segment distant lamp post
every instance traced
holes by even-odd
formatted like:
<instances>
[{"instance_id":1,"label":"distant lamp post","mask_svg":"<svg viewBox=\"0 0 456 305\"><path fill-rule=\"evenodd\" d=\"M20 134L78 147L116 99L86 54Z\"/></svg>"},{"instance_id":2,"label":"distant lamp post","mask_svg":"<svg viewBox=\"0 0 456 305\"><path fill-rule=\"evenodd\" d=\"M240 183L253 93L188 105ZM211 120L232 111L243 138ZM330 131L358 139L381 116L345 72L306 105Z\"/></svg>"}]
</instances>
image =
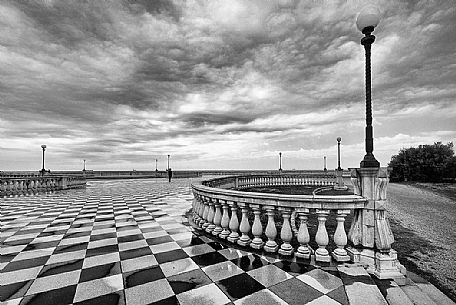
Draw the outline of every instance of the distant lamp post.
<instances>
[{"instance_id":1,"label":"distant lamp post","mask_svg":"<svg viewBox=\"0 0 456 305\"><path fill-rule=\"evenodd\" d=\"M324 171L327 172L326 161L326 156L324 156Z\"/></svg>"},{"instance_id":2,"label":"distant lamp post","mask_svg":"<svg viewBox=\"0 0 456 305\"><path fill-rule=\"evenodd\" d=\"M86 161L84 158L83 163L84 163L83 168L84 173L86 170Z\"/></svg>"},{"instance_id":3,"label":"distant lamp post","mask_svg":"<svg viewBox=\"0 0 456 305\"><path fill-rule=\"evenodd\" d=\"M158 161L159 160L155 159L155 163L156 167L155 171L157 172L158 170L158 164L157 166Z\"/></svg>"},{"instance_id":4,"label":"distant lamp post","mask_svg":"<svg viewBox=\"0 0 456 305\"><path fill-rule=\"evenodd\" d=\"M170 166L169 165L170 156L168 153L167 158L167 169L168 171Z\"/></svg>"},{"instance_id":5,"label":"distant lamp post","mask_svg":"<svg viewBox=\"0 0 456 305\"><path fill-rule=\"evenodd\" d=\"M41 170L43 176L45 172L45 151L47 146L43 144L42 146L41 144L42 152L42 168Z\"/></svg>"},{"instance_id":6,"label":"distant lamp post","mask_svg":"<svg viewBox=\"0 0 456 305\"><path fill-rule=\"evenodd\" d=\"M339 137L337 138L338 146L338 166L337 170L339 170L339 171L343 169L341 168L340 163L340 147L341 137Z\"/></svg>"},{"instance_id":7,"label":"distant lamp post","mask_svg":"<svg viewBox=\"0 0 456 305\"><path fill-rule=\"evenodd\" d=\"M338 146L338 167L336 170L336 184L334 187L334 189L341 190L346 190L347 188L348 187L344 186L343 177L342 178L343 171L340 165L340 147L341 137L339 137L337 138Z\"/></svg>"},{"instance_id":8,"label":"distant lamp post","mask_svg":"<svg viewBox=\"0 0 456 305\"><path fill-rule=\"evenodd\" d=\"M279 152L279 171L282 172L282 154L283 153Z\"/></svg>"},{"instance_id":9,"label":"distant lamp post","mask_svg":"<svg viewBox=\"0 0 456 305\"><path fill-rule=\"evenodd\" d=\"M380 21L379 11L376 7L369 6L360 12L357 18L356 23L358 29L366 36L361 39L361 43L364 47L366 60L365 67L366 102L366 117L365 140L365 146L366 154L360 164L361 168L371 168L380 167L380 163L375 158L373 154L373 138L372 115L371 88L371 46L375 40L375 36L371 34Z\"/></svg>"}]
</instances>

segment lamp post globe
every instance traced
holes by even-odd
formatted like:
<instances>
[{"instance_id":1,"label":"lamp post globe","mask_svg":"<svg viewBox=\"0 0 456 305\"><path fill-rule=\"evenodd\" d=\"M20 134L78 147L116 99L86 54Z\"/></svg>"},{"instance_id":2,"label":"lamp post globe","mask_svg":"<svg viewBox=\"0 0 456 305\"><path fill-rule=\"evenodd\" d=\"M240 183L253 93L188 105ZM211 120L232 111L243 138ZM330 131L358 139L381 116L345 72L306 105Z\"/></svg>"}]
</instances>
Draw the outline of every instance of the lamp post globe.
<instances>
[{"instance_id":1,"label":"lamp post globe","mask_svg":"<svg viewBox=\"0 0 456 305\"><path fill-rule=\"evenodd\" d=\"M365 51L365 73L366 107L366 117L365 140L365 146L366 154L360 164L361 168L376 168L380 167L380 163L375 158L373 154L373 138L372 115L371 88L371 46L375 40L375 36L371 34L380 21L380 13L377 7L369 6L363 9L358 15L356 22L358 28L365 36L361 39L361 43L364 47Z\"/></svg>"}]
</instances>

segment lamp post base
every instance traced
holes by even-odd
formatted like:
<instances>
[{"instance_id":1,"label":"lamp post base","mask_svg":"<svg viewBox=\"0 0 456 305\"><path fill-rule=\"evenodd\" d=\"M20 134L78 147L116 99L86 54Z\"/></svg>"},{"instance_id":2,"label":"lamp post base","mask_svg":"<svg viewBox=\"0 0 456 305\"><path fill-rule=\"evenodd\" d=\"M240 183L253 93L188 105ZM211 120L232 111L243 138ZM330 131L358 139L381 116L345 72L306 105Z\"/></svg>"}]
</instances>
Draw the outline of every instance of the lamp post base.
<instances>
[{"instance_id":1,"label":"lamp post base","mask_svg":"<svg viewBox=\"0 0 456 305\"><path fill-rule=\"evenodd\" d=\"M380 163L376 160L373 154L371 153L372 154L367 154L365 155L363 160L360 163L360 167L363 168L376 168L380 167Z\"/></svg>"}]
</instances>

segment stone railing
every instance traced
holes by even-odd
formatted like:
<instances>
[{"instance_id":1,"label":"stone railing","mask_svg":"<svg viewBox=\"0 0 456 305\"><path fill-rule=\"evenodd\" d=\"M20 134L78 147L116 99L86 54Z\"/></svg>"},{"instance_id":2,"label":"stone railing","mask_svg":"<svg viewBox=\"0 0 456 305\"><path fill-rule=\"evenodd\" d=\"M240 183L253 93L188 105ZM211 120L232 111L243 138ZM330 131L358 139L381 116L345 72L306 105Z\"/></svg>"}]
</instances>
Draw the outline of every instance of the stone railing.
<instances>
[{"instance_id":1,"label":"stone railing","mask_svg":"<svg viewBox=\"0 0 456 305\"><path fill-rule=\"evenodd\" d=\"M325 174L284 174L262 175L250 175L219 178L211 180L205 181L202 184L207 186L228 189L227 188L243 189L253 187L280 186L289 185L324 186L334 186L336 183L336 175L333 173L329 173Z\"/></svg>"},{"instance_id":2,"label":"stone railing","mask_svg":"<svg viewBox=\"0 0 456 305\"><path fill-rule=\"evenodd\" d=\"M29 174L22 176L18 175L12 176L14 177L4 175L0 176L0 197L14 195L35 194L33 193L70 189L86 187L86 179L82 176L65 176L43 175L45 176Z\"/></svg>"},{"instance_id":3,"label":"stone railing","mask_svg":"<svg viewBox=\"0 0 456 305\"><path fill-rule=\"evenodd\" d=\"M193 202L194 222L205 231L236 244L257 249L262 249L267 252L277 252L283 255L295 255L301 258L310 258L313 254L316 261L330 262L331 256L336 260L341 262L351 260L346 250L347 242L347 236L344 225L345 218L352 210L364 208L367 202L366 198L356 195L333 196L323 195L293 195L247 192L236 190L251 187L277 185L314 185L319 186L334 185L335 177L317 177L285 175L287 176L276 175L272 176L258 176L228 177L206 181L201 184L192 184L195 201ZM333 240L337 248L331 253L326 249L329 242L329 237L325 224L331 213L336 214L337 226ZM307 223L309 217L318 217L318 229L314 238L318 248L313 250L309 244L312 238L309 234ZM290 243L295 235L299 244L296 250ZM296 224L291 222L299 220L299 230L294 231L292 227L296 228ZM253 223L249 223L248 214L254 214ZM265 227L261 222L261 218L268 219ZM237 211L239 208L241 212L240 222ZM277 218L281 219L281 223L276 223ZM296 215L293 219L292 214Z\"/></svg>"},{"instance_id":4,"label":"stone railing","mask_svg":"<svg viewBox=\"0 0 456 305\"><path fill-rule=\"evenodd\" d=\"M366 187L363 183L367 181L363 176L357 175L356 169L351 178L354 184L354 194L334 195L319 195L316 191L311 195L292 195L241 191L248 187L287 185L296 185L335 186L336 177L318 176L311 177L287 175L225 177L191 184L194 196L193 207L193 221L197 227L208 233L238 245L268 252L305 259L313 258L318 262L329 262L333 260L340 262L354 261L368 264L372 272L377 274L380 278L401 276L398 267L397 257L390 246L394 240L384 213L384 209L373 209L374 214L363 213L373 211L369 207L374 200L362 195L361 188ZM381 202L386 191L387 177L383 178L385 172L377 171L377 177L370 172ZM328 234L326 223L329 217L335 217L337 225L333 234ZM308 220L318 220L317 230L314 236L309 234ZM345 218L350 214L354 215L348 234L345 229ZM331 237L336 248L330 253L327 248ZM370 234L375 231L371 241ZM347 247L349 239L352 246ZM372 232L367 227L372 225ZM381 260L377 255L383 255ZM317 246L311 247L310 243Z\"/></svg>"}]
</instances>

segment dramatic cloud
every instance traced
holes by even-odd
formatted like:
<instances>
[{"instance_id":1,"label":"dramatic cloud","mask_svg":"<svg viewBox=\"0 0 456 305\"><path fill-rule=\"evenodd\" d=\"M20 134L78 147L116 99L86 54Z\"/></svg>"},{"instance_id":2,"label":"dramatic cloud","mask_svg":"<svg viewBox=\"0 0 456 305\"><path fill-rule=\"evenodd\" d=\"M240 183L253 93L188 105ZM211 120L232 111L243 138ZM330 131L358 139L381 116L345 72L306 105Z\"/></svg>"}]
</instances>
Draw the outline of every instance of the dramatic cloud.
<instances>
[{"instance_id":1,"label":"dramatic cloud","mask_svg":"<svg viewBox=\"0 0 456 305\"><path fill-rule=\"evenodd\" d=\"M342 136L343 167L357 167L364 154L364 51L359 42L362 35L353 24L357 13L368 1L242 0L225 1L169 0L78 1L66 0L5 0L0 3L0 143L1 155L0 170L31 170L40 168L40 144L47 144L47 167L54 169L80 169L85 158L90 169L154 169L157 158L161 169L165 167L166 155L171 154L173 169L231 168L272 169L277 167L278 151L282 152L284 169L321 168L323 156L328 156L328 167L336 167L336 137ZM382 0L374 2L381 9L382 19L374 33L377 37L372 49L372 72L375 154L384 167L399 148L440 141L455 141L456 131L456 62L454 55L456 48L456 8L452 1L404 1Z\"/></svg>"}]
</instances>

